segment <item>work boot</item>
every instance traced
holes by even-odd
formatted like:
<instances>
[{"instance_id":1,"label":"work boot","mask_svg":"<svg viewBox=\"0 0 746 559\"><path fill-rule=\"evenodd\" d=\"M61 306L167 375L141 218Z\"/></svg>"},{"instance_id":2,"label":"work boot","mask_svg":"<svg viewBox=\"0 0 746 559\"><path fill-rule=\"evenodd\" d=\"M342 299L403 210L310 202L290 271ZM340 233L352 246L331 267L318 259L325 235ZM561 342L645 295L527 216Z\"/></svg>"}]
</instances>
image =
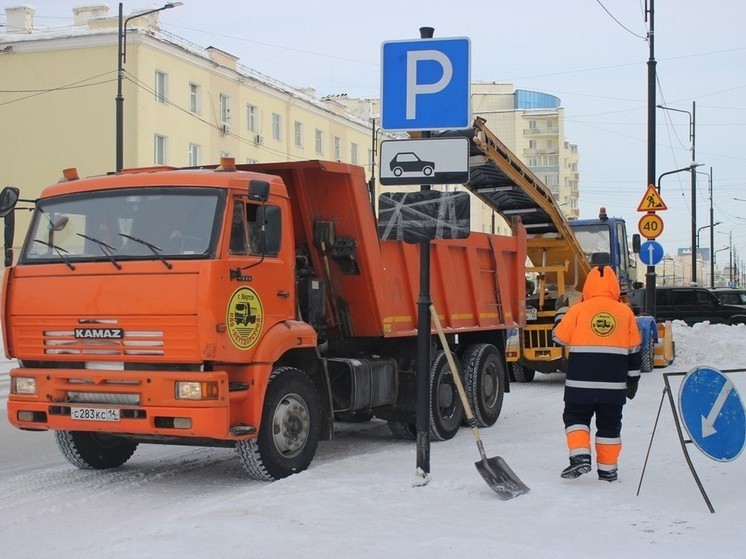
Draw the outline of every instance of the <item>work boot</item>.
<instances>
[{"instance_id":1,"label":"work boot","mask_svg":"<svg viewBox=\"0 0 746 559\"><path fill-rule=\"evenodd\" d=\"M570 456L570 465L563 470L560 476L565 479L574 479L591 471L591 456L586 454L580 454L582 455Z\"/></svg>"},{"instance_id":2,"label":"work boot","mask_svg":"<svg viewBox=\"0 0 746 559\"><path fill-rule=\"evenodd\" d=\"M598 479L604 481L612 482L617 481L618 477L618 473L616 468L609 470L604 470L598 469Z\"/></svg>"}]
</instances>

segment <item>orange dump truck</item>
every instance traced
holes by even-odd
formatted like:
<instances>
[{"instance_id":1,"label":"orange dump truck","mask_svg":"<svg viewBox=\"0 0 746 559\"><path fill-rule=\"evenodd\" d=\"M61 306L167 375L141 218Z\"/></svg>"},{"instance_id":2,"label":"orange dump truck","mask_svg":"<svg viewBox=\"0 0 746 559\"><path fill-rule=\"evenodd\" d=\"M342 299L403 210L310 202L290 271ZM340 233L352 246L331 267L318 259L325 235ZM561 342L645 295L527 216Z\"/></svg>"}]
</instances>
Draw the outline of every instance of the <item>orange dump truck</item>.
<instances>
[{"instance_id":1,"label":"orange dump truck","mask_svg":"<svg viewBox=\"0 0 746 559\"><path fill-rule=\"evenodd\" d=\"M7 410L10 423L23 430L54 430L60 450L68 461L82 468L110 468L126 463L141 442L235 447L245 470L256 479L278 479L309 467L320 440L332 438L335 419L383 418L400 438L414 436L419 246L379 239L362 168L339 163L315 161L236 166L227 158L220 166L196 169L148 168L83 179L69 172L69 179L47 187L35 202L29 230L14 266L11 237L6 237L6 268L3 281L2 322L6 355L15 359ZM525 325L525 229L516 221L511 237L473 233L466 239L431 242L431 294L463 370L470 400L480 425L492 425L499 416L508 382L504 354L506 328ZM463 413L448 364L433 335L430 429L435 440L455 436ZM0 214L12 218L19 192L9 186L0 195Z\"/></svg>"}]
</instances>

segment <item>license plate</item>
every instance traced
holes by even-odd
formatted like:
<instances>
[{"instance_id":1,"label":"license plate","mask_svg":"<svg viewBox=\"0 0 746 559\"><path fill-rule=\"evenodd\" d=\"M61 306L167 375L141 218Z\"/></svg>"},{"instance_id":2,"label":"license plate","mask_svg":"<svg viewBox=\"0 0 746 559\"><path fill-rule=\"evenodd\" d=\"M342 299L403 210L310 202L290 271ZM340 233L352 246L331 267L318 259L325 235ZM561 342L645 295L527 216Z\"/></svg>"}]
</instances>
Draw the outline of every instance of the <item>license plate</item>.
<instances>
[{"instance_id":1,"label":"license plate","mask_svg":"<svg viewBox=\"0 0 746 559\"><path fill-rule=\"evenodd\" d=\"M532 307L527 307L526 310L526 320L537 320L537 309Z\"/></svg>"},{"instance_id":2,"label":"license plate","mask_svg":"<svg viewBox=\"0 0 746 559\"><path fill-rule=\"evenodd\" d=\"M71 417L76 420L95 421L103 421L116 422L120 421L120 414L119 409L80 408L71 408Z\"/></svg>"}]
</instances>

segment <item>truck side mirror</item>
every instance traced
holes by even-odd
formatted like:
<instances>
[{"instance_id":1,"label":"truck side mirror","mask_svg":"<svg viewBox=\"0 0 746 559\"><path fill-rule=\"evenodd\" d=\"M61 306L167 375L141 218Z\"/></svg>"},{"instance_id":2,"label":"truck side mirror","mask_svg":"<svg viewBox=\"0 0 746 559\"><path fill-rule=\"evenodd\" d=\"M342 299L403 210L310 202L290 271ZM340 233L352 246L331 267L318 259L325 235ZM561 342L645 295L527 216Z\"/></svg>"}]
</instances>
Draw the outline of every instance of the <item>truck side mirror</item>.
<instances>
[{"instance_id":1,"label":"truck side mirror","mask_svg":"<svg viewBox=\"0 0 746 559\"><path fill-rule=\"evenodd\" d=\"M270 185L268 181L253 179L249 181L248 195L249 199L263 203L268 201L270 190Z\"/></svg>"},{"instance_id":2,"label":"truck side mirror","mask_svg":"<svg viewBox=\"0 0 746 559\"><path fill-rule=\"evenodd\" d=\"M641 238L639 234L635 233L632 237L632 244L633 252L637 254L639 253L641 244Z\"/></svg>"},{"instance_id":3,"label":"truck side mirror","mask_svg":"<svg viewBox=\"0 0 746 559\"><path fill-rule=\"evenodd\" d=\"M19 189L11 186L6 186L0 193L0 217L4 217L12 212L19 198Z\"/></svg>"}]
</instances>

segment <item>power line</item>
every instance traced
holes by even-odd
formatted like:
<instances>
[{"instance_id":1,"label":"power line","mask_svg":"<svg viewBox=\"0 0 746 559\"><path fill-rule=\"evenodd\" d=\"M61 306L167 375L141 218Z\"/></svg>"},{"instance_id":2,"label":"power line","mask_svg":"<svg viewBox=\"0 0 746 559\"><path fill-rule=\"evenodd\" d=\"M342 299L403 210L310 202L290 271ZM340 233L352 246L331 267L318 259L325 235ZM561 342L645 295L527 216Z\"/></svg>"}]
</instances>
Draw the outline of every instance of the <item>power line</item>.
<instances>
[{"instance_id":1,"label":"power line","mask_svg":"<svg viewBox=\"0 0 746 559\"><path fill-rule=\"evenodd\" d=\"M3 106L19 102L42 95L50 93L96 86L116 81L116 78L90 83L82 83L112 73L110 72L104 73L62 86L46 89L40 89L36 90L32 89L28 90L0 90L0 93L32 93L29 95L3 102L0 102L0 106Z\"/></svg>"},{"instance_id":2,"label":"power line","mask_svg":"<svg viewBox=\"0 0 746 559\"><path fill-rule=\"evenodd\" d=\"M639 35L632 31L620 22L604 5L600 0L596 0L597 2L602 8L618 25L631 34L636 37L644 40L648 39L644 36Z\"/></svg>"}]
</instances>

